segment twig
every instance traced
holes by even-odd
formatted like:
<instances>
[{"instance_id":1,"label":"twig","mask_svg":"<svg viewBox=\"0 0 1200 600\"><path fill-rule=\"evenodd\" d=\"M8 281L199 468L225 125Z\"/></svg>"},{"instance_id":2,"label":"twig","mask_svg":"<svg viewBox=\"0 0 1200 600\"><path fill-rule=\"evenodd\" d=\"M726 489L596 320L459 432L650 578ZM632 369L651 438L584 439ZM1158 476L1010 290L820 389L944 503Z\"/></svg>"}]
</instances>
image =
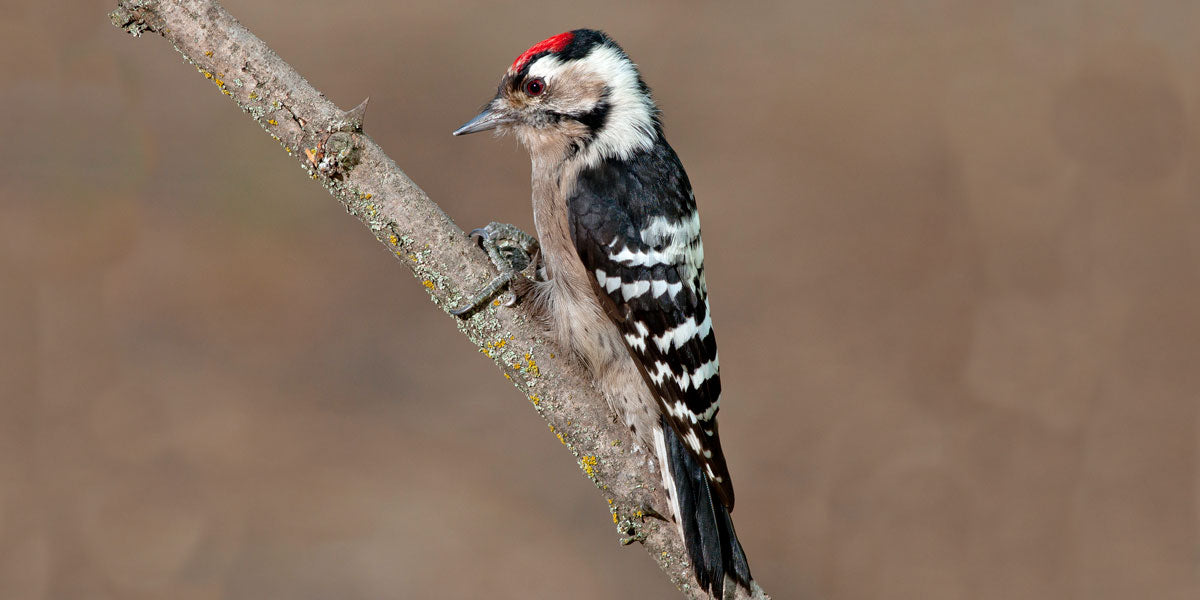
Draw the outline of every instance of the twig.
<instances>
[{"instance_id":1,"label":"twig","mask_svg":"<svg viewBox=\"0 0 1200 600\"><path fill-rule=\"evenodd\" d=\"M308 171L310 177L319 182L415 275L442 310L456 306L495 274L487 258L432 200L361 130L367 101L349 111L340 110L214 0L122 0L110 15L113 24L136 36L147 32L160 34L222 94L229 97ZM576 457L582 470L609 502L612 519L623 539L636 538L672 581L688 598L703 598L672 524L642 516L643 506L667 506L655 468L645 452L635 450L624 427L615 423L584 371L549 343L524 307L492 306L465 321L448 316L530 401L534 409L547 421L550 431Z\"/></svg>"}]
</instances>

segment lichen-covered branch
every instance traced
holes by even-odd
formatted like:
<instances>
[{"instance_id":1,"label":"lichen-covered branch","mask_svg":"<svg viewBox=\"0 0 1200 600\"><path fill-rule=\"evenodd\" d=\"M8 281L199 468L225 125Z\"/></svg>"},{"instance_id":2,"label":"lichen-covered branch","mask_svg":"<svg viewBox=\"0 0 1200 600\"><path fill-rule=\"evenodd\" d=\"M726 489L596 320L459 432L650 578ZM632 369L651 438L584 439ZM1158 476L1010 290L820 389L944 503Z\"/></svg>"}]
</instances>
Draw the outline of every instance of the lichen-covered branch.
<instances>
[{"instance_id":1,"label":"lichen-covered branch","mask_svg":"<svg viewBox=\"0 0 1200 600\"><path fill-rule=\"evenodd\" d=\"M113 24L136 36L151 32L162 36L221 94L228 97L308 170L309 176L320 183L418 278L435 304L448 311L495 275L486 255L432 202L362 130L366 102L349 112L339 109L222 7L212 0L122 0L110 15ZM525 308L493 305L464 321L447 315L447 324L455 323L528 399L554 435L576 458L582 471L608 500L612 519L622 539L637 539L686 597L705 597L693 578L674 525L642 515L644 506L666 506L657 474L646 453L633 449L626 429L615 423L583 370L544 339Z\"/></svg>"}]
</instances>

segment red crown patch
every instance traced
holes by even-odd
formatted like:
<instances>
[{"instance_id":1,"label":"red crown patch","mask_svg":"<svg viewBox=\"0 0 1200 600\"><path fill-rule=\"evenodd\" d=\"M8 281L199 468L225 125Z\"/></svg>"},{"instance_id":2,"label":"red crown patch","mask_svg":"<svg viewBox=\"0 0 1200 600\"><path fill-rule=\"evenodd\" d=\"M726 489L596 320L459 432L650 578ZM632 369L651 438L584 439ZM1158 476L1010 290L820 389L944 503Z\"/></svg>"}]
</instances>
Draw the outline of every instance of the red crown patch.
<instances>
[{"instance_id":1,"label":"red crown patch","mask_svg":"<svg viewBox=\"0 0 1200 600\"><path fill-rule=\"evenodd\" d=\"M516 58L509 70L511 72L519 71L531 58L537 54L544 52L558 52L565 48L571 41L574 36L572 32L564 32L537 43Z\"/></svg>"}]
</instances>

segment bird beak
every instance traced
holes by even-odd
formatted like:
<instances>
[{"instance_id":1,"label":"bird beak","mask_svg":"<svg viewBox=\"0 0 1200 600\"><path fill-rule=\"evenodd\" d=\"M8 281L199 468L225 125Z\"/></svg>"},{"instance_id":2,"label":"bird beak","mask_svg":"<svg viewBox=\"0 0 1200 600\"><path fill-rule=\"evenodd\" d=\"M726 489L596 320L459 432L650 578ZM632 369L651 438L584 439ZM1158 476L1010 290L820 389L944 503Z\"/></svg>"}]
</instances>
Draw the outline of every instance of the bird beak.
<instances>
[{"instance_id":1,"label":"bird beak","mask_svg":"<svg viewBox=\"0 0 1200 600\"><path fill-rule=\"evenodd\" d=\"M515 120L507 111L499 107L493 102L479 114L469 121L453 132L454 137L493 129L502 125L514 122Z\"/></svg>"}]
</instances>

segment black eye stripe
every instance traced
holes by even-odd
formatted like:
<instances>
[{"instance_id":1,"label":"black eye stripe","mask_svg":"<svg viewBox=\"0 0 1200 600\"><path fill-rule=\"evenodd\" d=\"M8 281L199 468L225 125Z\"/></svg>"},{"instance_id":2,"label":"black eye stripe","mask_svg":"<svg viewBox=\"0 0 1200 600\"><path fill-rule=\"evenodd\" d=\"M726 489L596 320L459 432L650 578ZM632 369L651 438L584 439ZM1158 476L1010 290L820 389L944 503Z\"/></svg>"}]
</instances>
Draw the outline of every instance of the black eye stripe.
<instances>
[{"instance_id":1,"label":"black eye stripe","mask_svg":"<svg viewBox=\"0 0 1200 600\"><path fill-rule=\"evenodd\" d=\"M581 123L588 127L593 135L605 126L607 120L610 108L609 104L606 99L602 99L593 109L574 118Z\"/></svg>"}]
</instances>

